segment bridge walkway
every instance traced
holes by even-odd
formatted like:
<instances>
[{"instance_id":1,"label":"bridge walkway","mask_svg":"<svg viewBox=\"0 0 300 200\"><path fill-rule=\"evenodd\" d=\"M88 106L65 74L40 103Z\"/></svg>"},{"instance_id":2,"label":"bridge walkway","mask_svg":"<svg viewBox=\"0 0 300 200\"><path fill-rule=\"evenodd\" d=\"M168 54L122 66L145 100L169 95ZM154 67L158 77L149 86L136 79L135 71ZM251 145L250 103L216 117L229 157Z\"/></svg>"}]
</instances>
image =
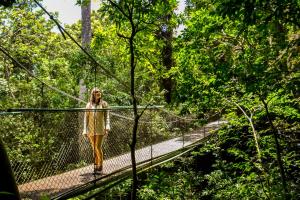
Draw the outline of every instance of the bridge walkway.
<instances>
[{"instance_id":1,"label":"bridge walkway","mask_svg":"<svg viewBox=\"0 0 300 200\"><path fill-rule=\"evenodd\" d=\"M94 174L94 167L95 166L91 165L73 170L60 174L53 176L48 177L31 182L19 185L19 189L21 196L26 197L26 196L31 197L35 194L38 194L38 196L45 194L56 194L68 191L82 185L92 181L96 178L104 175L108 175L114 172L126 167L131 166L131 162L130 151L128 153L105 160L104 161L104 167L102 175L98 174ZM141 163L148 160L154 159L158 157L172 152L178 150L195 142L204 138L204 137L209 135L209 131L215 128L215 126L220 122L214 122L205 126L206 130L202 128L194 131L183 137L179 137L175 138L149 146L140 149L136 151L136 159L137 163Z\"/></svg>"}]
</instances>

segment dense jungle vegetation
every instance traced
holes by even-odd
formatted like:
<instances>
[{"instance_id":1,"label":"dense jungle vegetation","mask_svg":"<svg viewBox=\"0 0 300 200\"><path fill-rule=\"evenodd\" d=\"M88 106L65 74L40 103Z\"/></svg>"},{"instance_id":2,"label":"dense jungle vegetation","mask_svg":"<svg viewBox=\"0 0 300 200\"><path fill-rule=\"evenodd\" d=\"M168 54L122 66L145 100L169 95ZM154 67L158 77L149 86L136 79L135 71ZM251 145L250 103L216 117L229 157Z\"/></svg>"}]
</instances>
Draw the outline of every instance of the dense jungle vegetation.
<instances>
[{"instance_id":1,"label":"dense jungle vegetation","mask_svg":"<svg viewBox=\"0 0 300 200\"><path fill-rule=\"evenodd\" d=\"M194 115L200 120L212 121L217 115L228 121L214 136L185 156L138 175L137 199L300 199L300 90L300 0L186 0L185 11L179 14L175 12L179 2L175 0L139 0L101 1L99 10L92 12L91 20L92 30L89 52L101 66L95 65L68 37L64 38L53 21L48 19L32 0L19 0L11 7L0 6L0 47L5 49L23 65L23 69L0 51L0 110L12 108L71 108L84 107L85 104L52 88L54 87L75 97L87 100L89 92L86 90L98 85L103 91L105 99L112 105L133 105L130 91L131 75L134 66L136 102L140 105L154 104L163 105L181 115ZM130 199L131 179L99 195L98 199ZM82 39L81 20L74 24L66 25L66 29L79 43ZM32 135L20 140L39 140L38 135ZM183 25L183 31L177 28Z\"/></svg>"}]
</instances>

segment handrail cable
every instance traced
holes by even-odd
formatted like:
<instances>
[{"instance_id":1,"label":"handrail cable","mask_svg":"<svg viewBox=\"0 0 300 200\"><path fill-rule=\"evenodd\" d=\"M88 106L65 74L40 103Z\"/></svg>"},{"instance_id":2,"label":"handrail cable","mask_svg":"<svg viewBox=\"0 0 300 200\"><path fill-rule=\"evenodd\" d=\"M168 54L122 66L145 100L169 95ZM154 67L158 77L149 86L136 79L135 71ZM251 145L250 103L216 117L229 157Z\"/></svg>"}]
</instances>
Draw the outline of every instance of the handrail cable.
<instances>
[{"instance_id":1,"label":"handrail cable","mask_svg":"<svg viewBox=\"0 0 300 200\"><path fill-rule=\"evenodd\" d=\"M79 98L69 94L61 90L56 87L52 86L39 78L32 73L22 64L16 59L12 56L10 54L0 43L0 51L2 52L15 63L16 63L18 67L19 67L25 71L32 77L36 79L40 82L48 87L53 90L63 95L70 97L70 98L81 102L86 104L87 102ZM131 109L131 107L129 106L113 106L115 110L116 109ZM62 109L47 109L43 108L41 109L33 109L36 111L47 111L45 110L54 111L59 111ZM148 108L157 108L159 109L163 107L164 106L158 105L160 106L148 106ZM122 118L129 119L129 118L113 113L111 114ZM88 110L90 109L80 108L78 108L76 109L73 110ZM34 110L31 108L27 109L21 109L23 111L25 111ZM139 109L146 108L145 106L138 106ZM21 110L19 109L8 109L11 110ZM111 110L111 108L108 108L106 109ZM102 110L105 110L105 108L102 108ZM3 112L3 110L0 110L1 111Z\"/></svg>"},{"instance_id":2,"label":"handrail cable","mask_svg":"<svg viewBox=\"0 0 300 200\"><path fill-rule=\"evenodd\" d=\"M46 112L44 111L51 112L60 112L64 111L64 112L68 111L69 112L88 111L102 110L103 111L108 110L113 115L120 118L133 121L134 119L131 117L129 117L115 113L112 111L117 110L132 109L132 107L130 106L110 106L109 108L93 109L82 108L62 109L58 109L38 108L11 108L4 110L0 110L1 115L1 111L7 113L5 114L10 114L26 112ZM196 121L199 119L193 118L188 118L176 116L176 115L163 109L163 106L158 105L156 106L138 106L138 109L156 109L172 115L180 120L191 121ZM140 120L141 123L150 123L152 122ZM171 120L173 121L169 121L169 123L177 122L179 120Z\"/></svg>"},{"instance_id":3,"label":"handrail cable","mask_svg":"<svg viewBox=\"0 0 300 200\"><path fill-rule=\"evenodd\" d=\"M129 87L122 81L114 75L108 70L97 62L95 58L89 53L72 37L70 33L65 30L63 26L61 26L57 20L38 2L35 0L34 1L49 17L56 25L59 29L59 30L62 34L65 40L66 38L64 34L64 33L84 52L93 62L94 63L94 67L99 66L106 74L107 75L113 78L119 82L125 89L129 89ZM50 88L56 91L73 99L84 103L88 103L87 102L83 100L66 93L63 91L48 84L47 84L38 78L29 71L22 65L18 62L11 56L9 54L4 48L2 45L2 49L0 49L2 52L19 65L20 65L20 67L27 71L28 74L34 78L35 78Z\"/></svg>"},{"instance_id":4,"label":"handrail cable","mask_svg":"<svg viewBox=\"0 0 300 200\"><path fill-rule=\"evenodd\" d=\"M107 75L115 79L116 80L127 89L129 89L127 85L128 84L126 84L114 75L108 70L97 62L95 58L88 52L87 52L85 48L82 47L70 34L70 33L65 30L63 26L61 26L57 20L36 0L33 1L44 11L57 26L61 32L63 31L82 51L89 57L95 66L99 66L106 74ZM63 36L65 39L64 33Z\"/></svg>"},{"instance_id":5,"label":"handrail cable","mask_svg":"<svg viewBox=\"0 0 300 200\"><path fill-rule=\"evenodd\" d=\"M69 94L57 88L46 83L37 77L33 74L25 67L8 53L6 49L0 44L0 50L8 57L14 62L21 68L26 71L29 75L36 79L40 82L52 89L58 92L75 100L85 103L87 103L87 102L83 100ZM164 112L172 115L175 116L180 119L191 121L197 120L198 119L193 119L185 118L178 116L170 112L169 112L163 108L159 107L156 108ZM116 114L112 114L125 119L129 119L133 120L133 119Z\"/></svg>"},{"instance_id":6,"label":"handrail cable","mask_svg":"<svg viewBox=\"0 0 300 200\"><path fill-rule=\"evenodd\" d=\"M96 109L78 108L10 108L5 110L0 110L0 112L28 112L35 111L33 112L46 111L54 112L59 111L77 111L92 111ZM107 108L98 108L95 110L107 110L111 111L116 110L131 110L132 108L132 106L110 106ZM154 106L149 106L146 108L151 109L155 109L163 107L164 106L158 105L152 105ZM138 109L144 109L147 107L145 106L138 106Z\"/></svg>"},{"instance_id":7,"label":"handrail cable","mask_svg":"<svg viewBox=\"0 0 300 200\"><path fill-rule=\"evenodd\" d=\"M52 86L39 78L32 73L24 66L17 60L13 57L10 54L0 43L0 51L2 52L8 57L15 63L17 64L17 66L24 70L32 77L36 79L40 82L48 87L53 90L63 95L70 97L70 98L84 103L88 103L87 102L81 99L71 95L61 90L56 87ZM121 118L130 119L130 118L120 115L113 113L111 114L114 115L115 115ZM46 109L40 109L40 111L44 111ZM122 108L122 106L118 106L121 108ZM33 110L31 109L27 109L28 110ZM143 108L142 106L139 108ZM22 109L25 111L26 109ZM126 108L126 106L123 107ZM85 110L87 109L82 109ZM17 110L16 108L15 110ZM131 120L133 120L132 118Z\"/></svg>"},{"instance_id":8,"label":"handrail cable","mask_svg":"<svg viewBox=\"0 0 300 200\"><path fill-rule=\"evenodd\" d=\"M52 86L44 81L37 77L32 73L17 60L13 57L10 54L0 43L0 51L2 52L8 57L15 63L17 64L17 66L24 70L32 77L36 79L43 84L53 90L61 94L69 97L72 99L82 102L86 104L87 102L81 99L71 95L61 90L56 87ZM111 114L121 118L127 119L134 120L133 118L129 118L115 113L111 113ZM37 110L37 109L34 111L44 111L49 109L43 109ZM23 109L23 111L29 110L33 110L31 109ZM90 110L88 109L84 109L84 108L81 110ZM58 111L56 110L48 110L51 111ZM12 110L18 110L16 109L9 109ZM121 108L122 108L122 106L118 106ZM143 108L143 106L139 107L142 108ZM126 107L125 105L124 109ZM110 108L107 109L110 110ZM81 109L76 109L79 110ZM94 110L96 109L91 109ZM104 110L106 109L101 109Z\"/></svg>"}]
</instances>

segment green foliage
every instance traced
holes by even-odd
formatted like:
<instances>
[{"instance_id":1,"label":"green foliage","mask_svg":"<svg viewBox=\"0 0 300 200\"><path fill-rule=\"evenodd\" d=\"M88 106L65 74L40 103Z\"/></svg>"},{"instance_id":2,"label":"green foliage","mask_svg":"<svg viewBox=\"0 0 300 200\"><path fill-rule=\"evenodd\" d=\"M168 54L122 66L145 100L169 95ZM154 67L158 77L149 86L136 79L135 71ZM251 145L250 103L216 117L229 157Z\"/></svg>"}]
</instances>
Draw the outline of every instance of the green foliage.
<instances>
[{"instance_id":1,"label":"green foliage","mask_svg":"<svg viewBox=\"0 0 300 200\"><path fill-rule=\"evenodd\" d=\"M124 198L125 199L130 198L131 186L132 180L130 179L128 179L126 180L117 186L112 188L109 192L106 193L105 198L108 199L114 199L118 198L120 199Z\"/></svg>"},{"instance_id":2,"label":"green foliage","mask_svg":"<svg viewBox=\"0 0 300 200\"><path fill-rule=\"evenodd\" d=\"M42 81L49 85L56 87L68 93L74 93L73 89L75 80L69 68L69 60L72 59L72 49L69 48L74 45L69 41L64 41L62 37L51 31L54 26L52 22L46 21L41 11L31 10L34 6L30 4L24 4L21 6L6 10L1 9L0 19L1 23L0 27L1 33L1 43L13 57L23 65L26 69L22 69L1 53L0 66L0 72L1 82L6 84L1 84L1 99L0 108L5 109L13 107L68 107L74 104L60 94L51 90L49 87L41 82Z\"/></svg>"},{"instance_id":3,"label":"green foliage","mask_svg":"<svg viewBox=\"0 0 300 200\"><path fill-rule=\"evenodd\" d=\"M256 166L255 156L254 152L249 150L253 149L253 142L251 142L251 137L244 137L239 135L248 129L239 129L238 126L229 127L222 130L219 135L219 139L220 143L217 145L221 148L211 148L218 157L214 167L215 170L211 173L205 176L210 186L203 191L203 195L213 195L217 200L222 196L226 199L231 197L238 199L242 199L246 197L250 199L257 197L261 199L280 199L284 198L283 196L279 178L279 170L275 160L276 156L276 150L273 140L270 140L270 132L267 134L261 135L260 140L262 148L264 172L259 170ZM296 182L291 177L288 179L289 185L289 189L292 199L297 199L297 189L293 186ZM288 148L283 152L284 160L295 160L295 157L290 156L296 153L294 148ZM289 163L285 161L284 164L287 170L292 168ZM238 140L229 140L224 138L230 138L235 137L239 134ZM282 146L286 146L286 144L282 144ZM289 152L291 153L286 153L285 151Z\"/></svg>"},{"instance_id":4,"label":"green foliage","mask_svg":"<svg viewBox=\"0 0 300 200\"><path fill-rule=\"evenodd\" d=\"M187 9L180 19L185 25L185 30L170 43L174 47L175 61L171 69L167 70L163 67L161 53L165 46L158 33L164 28L175 29L179 20L173 15L178 1L144 1L103 1L100 10L92 14L93 35L90 52L95 59L129 87L130 83L129 50L128 38L134 36L135 74L136 88L139 104L162 104L164 100L161 80L171 78L176 83L173 106L180 114L192 113L204 122L223 116L230 123L218 132L218 137L213 137L199 149L186 158L172 162L141 175L140 187L138 194L140 199L284 199L278 164L278 148L274 140L274 126L278 134L281 153L290 198L296 199L299 192L299 170L300 166L298 148L300 122L299 81L300 1L226 0L187 0ZM55 26L53 22L45 19L42 13L31 0L27 3L9 8L0 7L0 44L27 69L22 69L4 55L0 53L0 109L19 107L63 108L81 106L78 102L52 90L46 85L50 85L74 96L79 96L79 80L84 80L87 88L100 87L110 105L132 105L128 89L121 87L117 80L109 78L98 68L94 75L94 66L80 50L76 48L73 42L52 31ZM37 168L57 147L62 133L51 127L58 126L60 117L53 119L51 124L40 124L50 119L45 116L34 117L23 120L20 116L13 119L9 117L1 118L1 129L11 156L25 163L34 162ZM165 124L162 116L155 115L150 119L158 122L151 128L161 134L153 135L157 140L181 133L179 130ZM129 196L131 183L128 181L110 192L110 198ZM80 22L65 27L76 39L80 41L81 27ZM256 129L261 154L259 158L253 134ZM139 138L146 138L150 128L142 124L139 128L145 133ZM46 129L49 134L47 138L40 136ZM166 18L166 14L172 14L171 20ZM127 17L134 8L132 18ZM77 1L79 5L88 1ZM122 132L119 125L115 129ZM14 135L14 130L20 134ZM111 6L111 2L118 6Z\"/></svg>"},{"instance_id":5,"label":"green foliage","mask_svg":"<svg viewBox=\"0 0 300 200\"><path fill-rule=\"evenodd\" d=\"M138 195L139 199L224 199L284 199L279 173L279 169L276 160L276 149L271 130L265 130L265 114L260 114L261 117L258 119L257 130L261 133L260 140L263 158L263 170L259 167L257 159L253 140L246 120L237 116L230 123L219 130L217 134L190 154L171 162L167 163L143 173L139 175L139 186ZM288 145L288 138L281 140L281 144L284 148L283 154L284 166L289 175L287 179L290 199L298 199L299 189L296 185L299 181L299 159L297 159L297 150L292 146ZM127 184L127 192L122 194L118 193L120 199L122 199L131 193ZM113 198L116 190L112 189L109 193ZM117 190L124 190L123 186L119 185Z\"/></svg>"}]
</instances>

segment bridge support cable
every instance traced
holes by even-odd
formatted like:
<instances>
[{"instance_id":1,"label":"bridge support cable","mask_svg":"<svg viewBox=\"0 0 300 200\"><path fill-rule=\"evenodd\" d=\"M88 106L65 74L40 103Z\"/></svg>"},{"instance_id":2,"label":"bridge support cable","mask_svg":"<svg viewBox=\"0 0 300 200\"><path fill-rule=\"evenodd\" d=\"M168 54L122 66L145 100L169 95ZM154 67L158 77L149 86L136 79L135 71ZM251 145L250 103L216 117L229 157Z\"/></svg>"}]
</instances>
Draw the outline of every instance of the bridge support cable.
<instances>
[{"instance_id":1,"label":"bridge support cable","mask_svg":"<svg viewBox=\"0 0 300 200\"><path fill-rule=\"evenodd\" d=\"M114 79L119 83L127 90L129 90L129 87L121 80L113 74L107 69L98 62L97 61L83 46L79 44L71 34L55 19L53 15L52 15L36 0L33 1L49 16L49 17L56 25L59 29L65 39L65 34L73 41L92 62L95 68L98 67L108 76Z\"/></svg>"},{"instance_id":2,"label":"bridge support cable","mask_svg":"<svg viewBox=\"0 0 300 200\"><path fill-rule=\"evenodd\" d=\"M33 0L49 17L55 24L58 28L62 35L65 40L66 38L65 33L71 40L71 41L75 43L81 50L92 62L95 68L99 67L107 76L112 78L116 80L117 82L123 86L126 91L127 94L130 94L129 90L130 90L129 86L124 82L116 76L109 70L107 69L96 60L83 46L79 44L71 34L54 18L54 16L49 13L37 0ZM83 100L66 93L62 91L57 88L45 83L34 76L31 72L27 71L27 73L31 76L37 79L42 83L43 83L53 90L54 90L62 94L80 102L87 103ZM136 97L141 99L141 96L137 94ZM14 60L15 63L16 59L13 59L10 55L9 58Z\"/></svg>"},{"instance_id":3,"label":"bridge support cable","mask_svg":"<svg viewBox=\"0 0 300 200\"><path fill-rule=\"evenodd\" d=\"M44 83L46 82L37 77L24 66L16 59L12 56L10 54L0 43L0 51L10 59L14 63L20 68L25 71L28 75L36 79L37 80L41 83L53 90L63 95L80 102L87 103L87 102L83 100L73 96L55 87L50 85L51 84Z\"/></svg>"}]
</instances>

